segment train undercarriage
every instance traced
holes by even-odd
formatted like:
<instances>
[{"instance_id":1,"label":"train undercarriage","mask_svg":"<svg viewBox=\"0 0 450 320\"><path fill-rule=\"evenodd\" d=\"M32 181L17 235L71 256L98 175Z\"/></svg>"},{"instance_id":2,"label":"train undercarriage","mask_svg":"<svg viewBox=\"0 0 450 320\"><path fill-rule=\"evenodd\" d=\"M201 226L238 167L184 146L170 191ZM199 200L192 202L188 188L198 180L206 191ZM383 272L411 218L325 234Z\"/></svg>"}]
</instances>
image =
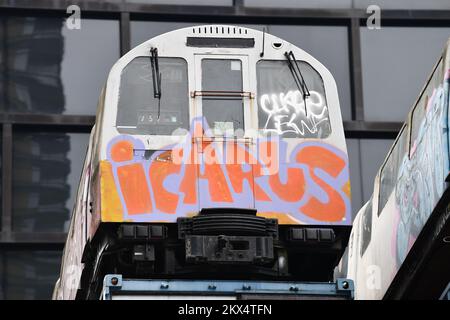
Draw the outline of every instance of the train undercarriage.
<instances>
[{"instance_id":1,"label":"train undercarriage","mask_svg":"<svg viewBox=\"0 0 450 320\"><path fill-rule=\"evenodd\" d=\"M256 216L256 210L223 208L202 209L198 216L179 218L176 223L107 223L101 224L95 238L86 248L83 257L84 268L81 279L81 286L77 293L77 299L98 299L102 286L103 277L108 274L120 274L124 277L144 279L191 279L246 280L309 281L333 281L333 270L341 257L347 244L350 231L348 227L333 226L329 227L323 226L279 225L277 220Z\"/></svg>"}]
</instances>

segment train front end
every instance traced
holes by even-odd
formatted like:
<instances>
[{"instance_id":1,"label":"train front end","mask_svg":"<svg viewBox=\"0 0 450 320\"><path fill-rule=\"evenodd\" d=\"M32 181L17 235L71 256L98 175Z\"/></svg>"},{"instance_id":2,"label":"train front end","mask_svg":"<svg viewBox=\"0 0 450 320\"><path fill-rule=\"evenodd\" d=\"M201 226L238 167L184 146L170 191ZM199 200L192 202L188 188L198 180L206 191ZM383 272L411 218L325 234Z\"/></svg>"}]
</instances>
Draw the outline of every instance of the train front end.
<instances>
[{"instance_id":1,"label":"train front end","mask_svg":"<svg viewBox=\"0 0 450 320\"><path fill-rule=\"evenodd\" d=\"M134 48L117 62L110 72L97 117L92 154L91 215L88 230L89 243L85 261L94 261L91 273L109 272L112 267L123 274L143 277L210 278L256 278L314 280L330 280L335 266L346 246L351 225L350 186L347 154L336 84L330 72L312 56L286 41L262 31L224 25L208 25L181 29L158 36Z\"/></svg>"}]
</instances>

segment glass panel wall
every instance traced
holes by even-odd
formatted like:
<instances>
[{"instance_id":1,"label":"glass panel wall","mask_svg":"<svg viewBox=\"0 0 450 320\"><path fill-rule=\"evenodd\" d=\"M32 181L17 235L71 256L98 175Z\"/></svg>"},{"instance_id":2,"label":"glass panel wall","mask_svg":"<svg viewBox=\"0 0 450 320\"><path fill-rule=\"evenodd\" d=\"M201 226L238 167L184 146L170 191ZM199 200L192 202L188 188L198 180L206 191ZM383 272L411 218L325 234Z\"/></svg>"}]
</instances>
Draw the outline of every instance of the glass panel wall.
<instances>
[{"instance_id":1,"label":"glass panel wall","mask_svg":"<svg viewBox=\"0 0 450 320\"><path fill-rule=\"evenodd\" d=\"M60 268L61 252L57 251L27 250L4 250L0 252L0 299L29 300L46 300L51 299L54 286L57 280Z\"/></svg>"},{"instance_id":2,"label":"glass panel wall","mask_svg":"<svg viewBox=\"0 0 450 320\"><path fill-rule=\"evenodd\" d=\"M3 24L5 39L3 43L6 56L7 94L7 110L12 112L31 113L77 114L95 115L100 91L106 81L109 71L113 64L119 57L119 21L82 19L80 29L70 29L66 26L64 18L23 16L17 17L11 16L4 19Z\"/></svg>"},{"instance_id":3,"label":"glass panel wall","mask_svg":"<svg viewBox=\"0 0 450 320\"><path fill-rule=\"evenodd\" d=\"M370 30L361 26L361 46L364 106L365 120L370 121L392 121L404 122L408 114L430 74L440 55L450 35L450 28L441 28L383 27L379 30Z\"/></svg>"},{"instance_id":4,"label":"glass panel wall","mask_svg":"<svg viewBox=\"0 0 450 320\"><path fill-rule=\"evenodd\" d=\"M88 139L88 134L64 133L24 132L14 132L13 157L13 230L23 232L67 232L71 214L87 149Z\"/></svg>"}]
</instances>

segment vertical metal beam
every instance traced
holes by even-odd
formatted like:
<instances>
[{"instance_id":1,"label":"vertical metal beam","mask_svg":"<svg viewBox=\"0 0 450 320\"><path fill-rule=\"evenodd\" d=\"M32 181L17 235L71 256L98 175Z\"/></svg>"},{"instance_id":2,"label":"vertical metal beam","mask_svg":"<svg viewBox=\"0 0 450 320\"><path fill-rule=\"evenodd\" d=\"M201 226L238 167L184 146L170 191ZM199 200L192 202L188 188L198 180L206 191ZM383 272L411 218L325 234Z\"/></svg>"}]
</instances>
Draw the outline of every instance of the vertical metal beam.
<instances>
[{"instance_id":1,"label":"vertical metal beam","mask_svg":"<svg viewBox=\"0 0 450 320\"><path fill-rule=\"evenodd\" d=\"M235 15L242 15L244 10L244 0L233 0L233 4L234 10Z\"/></svg>"},{"instance_id":2,"label":"vertical metal beam","mask_svg":"<svg viewBox=\"0 0 450 320\"><path fill-rule=\"evenodd\" d=\"M12 169L13 164L12 145L12 124L8 123L3 124L2 141L2 233L8 235L12 232Z\"/></svg>"},{"instance_id":3,"label":"vertical metal beam","mask_svg":"<svg viewBox=\"0 0 450 320\"><path fill-rule=\"evenodd\" d=\"M9 77L8 70L8 41L7 37L8 19L6 16L2 16L0 20L2 34L0 35L0 39L2 39L1 48L1 54L3 63L2 74L0 77L0 80L2 77L3 95L3 106L4 110L3 111L7 110L9 102L8 101L8 93L7 95Z\"/></svg>"},{"instance_id":4,"label":"vertical metal beam","mask_svg":"<svg viewBox=\"0 0 450 320\"><path fill-rule=\"evenodd\" d=\"M4 249L2 252L0 252L1 257L0 258L0 265L1 263L0 269L1 273L0 274L0 283L1 287L0 296L0 300L6 300L7 298L7 284L8 274L7 269L8 271L7 259L7 255Z\"/></svg>"},{"instance_id":5,"label":"vertical metal beam","mask_svg":"<svg viewBox=\"0 0 450 320\"><path fill-rule=\"evenodd\" d=\"M364 120L363 93L361 51L360 31L360 27L359 18L352 18L351 20L349 34L350 57L351 75L351 82L352 104L352 120Z\"/></svg>"},{"instance_id":6,"label":"vertical metal beam","mask_svg":"<svg viewBox=\"0 0 450 320\"><path fill-rule=\"evenodd\" d=\"M130 19L130 13L128 12L121 12L120 17L120 55L122 56L128 52L131 48L131 40Z\"/></svg>"},{"instance_id":7,"label":"vertical metal beam","mask_svg":"<svg viewBox=\"0 0 450 320\"><path fill-rule=\"evenodd\" d=\"M363 170L362 165L363 165L362 158L362 149L361 144L362 146L361 140L363 139L358 139L358 151L359 171L359 177L361 193L361 202L358 209L354 208L353 213L353 220L356 216L356 215L361 207L363 206L366 201L365 199L365 195L364 191L365 191L363 174Z\"/></svg>"},{"instance_id":8,"label":"vertical metal beam","mask_svg":"<svg viewBox=\"0 0 450 320\"><path fill-rule=\"evenodd\" d=\"M236 7L244 7L244 0L233 0L233 6Z\"/></svg>"}]
</instances>

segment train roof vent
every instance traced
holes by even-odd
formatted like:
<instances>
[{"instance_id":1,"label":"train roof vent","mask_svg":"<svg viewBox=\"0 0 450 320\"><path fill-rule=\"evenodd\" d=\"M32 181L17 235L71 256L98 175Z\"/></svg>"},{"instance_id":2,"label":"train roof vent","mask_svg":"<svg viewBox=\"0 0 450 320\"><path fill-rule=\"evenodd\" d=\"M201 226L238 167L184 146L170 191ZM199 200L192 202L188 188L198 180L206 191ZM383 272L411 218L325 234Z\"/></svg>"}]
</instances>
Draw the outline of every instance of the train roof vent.
<instances>
[{"instance_id":1,"label":"train roof vent","mask_svg":"<svg viewBox=\"0 0 450 320\"><path fill-rule=\"evenodd\" d=\"M189 47L199 47L222 48L253 48L255 44L254 38L243 38L221 37L187 37L186 44Z\"/></svg>"},{"instance_id":2,"label":"train roof vent","mask_svg":"<svg viewBox=\"0 0 450 320\"><path fill-rule=\"evenodd\" d=\"M192 30L193 34L197 34L200 35L204 34L213 35L234 35L232 36L247 35L249 31L245 28L238 27L232 26L201 26L199 27L194 27Z\"/></svg>"}]
</instances>

